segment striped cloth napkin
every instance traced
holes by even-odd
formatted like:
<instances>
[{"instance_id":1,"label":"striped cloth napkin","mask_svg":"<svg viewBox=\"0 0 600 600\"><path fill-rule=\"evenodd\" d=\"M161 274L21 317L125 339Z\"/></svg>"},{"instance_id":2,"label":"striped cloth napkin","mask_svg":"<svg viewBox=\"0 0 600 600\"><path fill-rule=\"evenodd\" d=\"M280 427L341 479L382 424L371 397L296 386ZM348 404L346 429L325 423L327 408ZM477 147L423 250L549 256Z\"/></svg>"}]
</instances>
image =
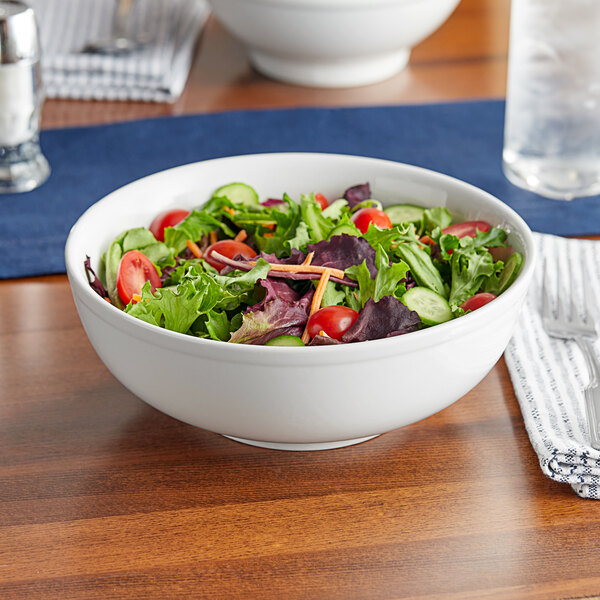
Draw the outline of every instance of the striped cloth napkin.
<instances>
[{"instance_id":1,"label":"striped cloth napkin","mask_svg":"<svg viewBox=\"0 0 600 600\"><path fill-rule=\"evenodd\" d=\"M540 260L514 334L506 350L505 357L531 443L538 456L543 473L554 480L570 484L578 495L585 498L600 499L600 452L590 446L583 389L590 379L584 358L575 342L548 337L543 327L541 313L543 268L541 263L544 259L548 266L547 285L554 291L558 283L568 293L569 279L557 283L557 267L560 262L564 273L572 272L574 298L583 298L582 277L587 277L591 291L591 312L600 327L600 242L564 238L542 234L535 234ZM596 353L600 357L600 344L595 342Z\"/></svg>"},{"instance_id":2,"label":"striped cloth napkin","mask_svg":"<svg viewBox=\"0 0 600 600\"><path fill-rule=\"evenodd\" d=\"M28 0L28 4L35 10L39 26L42 51L42 73L47 97L86 99L131 100L163 102L174 102L183 91L189 71L197 38L206 21L209 11L205 0L138 0L134 5L128 22L129 34L147 37L152 42L126 55L105 55L81 53L86 44L111 37L116 0Z\"/></svg>"}]
</instances>

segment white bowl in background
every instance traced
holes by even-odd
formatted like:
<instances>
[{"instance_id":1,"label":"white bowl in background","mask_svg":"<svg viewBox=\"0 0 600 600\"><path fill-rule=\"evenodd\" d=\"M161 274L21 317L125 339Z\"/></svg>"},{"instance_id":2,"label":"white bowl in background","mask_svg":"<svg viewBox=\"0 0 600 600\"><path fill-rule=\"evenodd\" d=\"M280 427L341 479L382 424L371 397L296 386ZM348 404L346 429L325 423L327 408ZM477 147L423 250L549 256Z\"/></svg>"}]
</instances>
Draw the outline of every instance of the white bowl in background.
<instances>
[{"instance_id":1,"label":"white bowl in background","mask_svg":"<svg viewBox=\"0 0 600 600\"><path fill-rule=\"evenodd\" d=\"M384 160L331 154L285 153L236 156L185 165L146 177L117 190L90 207L74 225L68 237L65 254L68 276L79 315L93 347L113 375L137 396L159 410L185 422L252 444L270 448L301 450L333 448L353 444L428 417L455 402L480 382L504 352L523 302L535 264L535 248L529 228L511 208L484 191L453 178L420 168ZM94 268L111 241L125 229L149 224L155 215L168 208L198 206L208 199L218 186L239 180L254 186L261 198L280 197L284 191L297 199L301 193L320 192L332 199L354 184L370 182L373 196L385 204L407 201L424 206L445 205L454 214L466 219L483 219L508 230L510 244L524 255L524 266L513 285L492 302L474 312L438 326L387 339L323 347L276 347L244 345L200 339L155 327L122 312L105 301L89 287L83 264L89 254Z\"/></svg>"},{"instance_id":2,"label":"white bowl in background","mask_svg":"<svg viewBox=\"0 0 600 600\"><path fill-rule=\"evenodd\" d=\"M460 0L209 0L213 13L226 29L245 46L251 62L260 71L266 75L285 82L318 87L347 87L371 84L392 77L406 66L412 48L436 30L449 16L458 4Z\"/></svg>"}]
</instances>

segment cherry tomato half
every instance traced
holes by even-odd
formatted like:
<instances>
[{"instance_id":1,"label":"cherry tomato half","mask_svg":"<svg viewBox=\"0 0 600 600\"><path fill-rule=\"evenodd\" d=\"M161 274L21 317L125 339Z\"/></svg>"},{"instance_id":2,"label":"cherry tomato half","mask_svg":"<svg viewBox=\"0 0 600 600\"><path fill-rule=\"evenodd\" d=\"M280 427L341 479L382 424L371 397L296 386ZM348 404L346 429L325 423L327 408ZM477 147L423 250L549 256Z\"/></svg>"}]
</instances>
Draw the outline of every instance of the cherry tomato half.
<instances>
[{"instance_id":1,"label":"cherry tomato half","mask_svg":"<svg viewBox=\"0 0 600 600\"><path fill-rule=\"evenodd\" d=\"M174 209L162 213L156 216L149 228L157 240L163 242L164 240L164 231L166 227L172 227L183 221L190 213L188 210L182 209Z\"/></svg>"},{"instance_id":2,"label":"cherry tomato half","mask_svg":"<svg viewBox=\"0 0 600 600\"><path fill-rule=\"evenodd\" d=\"M327 198L322 194L320 193L316 193L315 195L315 199L320 206L321 206L321 210L325 210L329 205Z\"/></svg>"},{"instance_id":3,"label":"cherry tomato half","mask_svg":"<svg viewBox=\"0 0 600 600\"><path fill-rule=\"evenodd\" d=\"M477 309L481 307L495 299L497 296L491 293L483 292L482 293L478 293L472 296L460 305L463 310L468 311L472 311Z\"/></svg>"},{"instance_id":4,"label":"cherry tomato half","mask_svg":"<svg viewBox=\"0 0 600 600\"><path fill-rule=\"evenodd\" d=\"M308 333L312 338L319 334L320 331L324 331L328 336L337 340L341 340L342 336L354 323L359 316L358 312L348 307L342 306L335 306L331 305L320 309L311 315L308 321L307 327Z\"/></svg>"},{"instance_id":5,"label":"cherry tomato half","mask_svg":"<svg viewBox=\"0 0 600 600\"><path fill-rule=\"evenodd\" d=\"M143 253L138 250L131 250L124 254L118 266L116 281L118 294L123 303L127 304L131 301L134 294L140 294L143 286L146 281L150 281L152 293L162 286L160 277L154 264Z\"/></svg>"},{"instance_id":6,"label":"cherry tomato half","mask_svg":"<svg viewBox=\"0 0 600 600\"><path fill-rule=\"evenodd\" d=\"M385 229L392 228L392 224L388 215L384 211L370 207L358 210L351 219L354 224L362 233L366 233L371 223L381 229Z\"/></svg>"},{"instance_id":7,"label":"cherry tomato half","mask_svg":"<svg viewBox=\"0 0 600 600\"><path fill-rule=\"evenodd\" d=\"M211 257L212 253L216 252L228 258L233 259L235 256L240 255L245 259L250 259L256 256L256 252L251 247L244 243L232 240L221 240L208 247L203 258L212 266L220 272L226 265Z\"/></svg>"},{"instance_id":8,"label":"cherry tomato half","mask_svg":"<svg viewBox=\"0 0 600 600\"><path fill-rule=\"evenodd\" d=\"M460 238L467 236L472 237L476 237L477 231L486 232L491 229L491 225L485 221L468 221L460 223L454 224L447 227L442 230L442 234L449 234L454 235Z\"/></svg>"}]
</instances>

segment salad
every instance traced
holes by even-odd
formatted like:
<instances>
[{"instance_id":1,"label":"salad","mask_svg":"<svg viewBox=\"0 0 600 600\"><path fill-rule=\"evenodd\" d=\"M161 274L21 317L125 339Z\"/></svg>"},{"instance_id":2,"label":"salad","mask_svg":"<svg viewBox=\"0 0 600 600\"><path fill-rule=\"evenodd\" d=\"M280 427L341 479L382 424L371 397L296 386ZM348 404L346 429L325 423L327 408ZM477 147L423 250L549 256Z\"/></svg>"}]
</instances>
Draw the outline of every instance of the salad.
<instances>
[{"instance_id":1,"label":"salad","mask_svg":"<svg viewBox=\"0 0 600 600\"><path fill-rule=\"evenodd\" d=\"M158 327L203 338L232 343L290 346L344 344L401 335L455 319L493 300L514 282L524 258L506 245L507 232L484 221L453 222L453 215L444 207L425 208L402 202L385 208L372 197L369 183L352 186L332 202L319 193L302 194L298 202L286 195L261 201L253 188L243 183L232 183L218 188L205 204L192 210L174 209L157 215L151 224L123 231L108 247L95 274L87 257L85 268L91 287L110 303L131 315Z\"/></svg>"}]
</instances>

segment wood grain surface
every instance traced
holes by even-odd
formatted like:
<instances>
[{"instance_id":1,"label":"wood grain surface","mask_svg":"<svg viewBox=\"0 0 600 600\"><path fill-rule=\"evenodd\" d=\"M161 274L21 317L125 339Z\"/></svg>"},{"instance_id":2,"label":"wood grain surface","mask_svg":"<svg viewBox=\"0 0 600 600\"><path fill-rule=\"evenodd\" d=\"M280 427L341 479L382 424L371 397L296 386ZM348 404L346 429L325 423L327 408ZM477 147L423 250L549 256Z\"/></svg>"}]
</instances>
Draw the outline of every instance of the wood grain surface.
<instances>
[{"instance_id":1,"label":"wood grain surface","mask_svg":"<svg viewBox=\"0 0 600 600\"><path fill-rule=\"evenodd\" d=\"M354 447L311 453L288 453L245 446L169 418L144 404L114 380L93 351L79 322L65 275L0 282L0 596L1 600L168 599L174 598L461 599L551 600L600 594L600 503L580 499L567 487L544 478L527 436L504 361L498 363L478 387L449 408L425 420ZM320 90L284 85L262 77L250 68L239 45L212 20L199 46L190 79L182 98L172 106L119 102L46 101L43 116L44 128L108 122L151 116L277 106L398 104L464 98L500 97L504 94L509 0L465 0L442 28L414 50L410 68L387 82L353 90Z\"/></svg>"},{"instance_id":2,"label":"wood grain surface","mask_svg":"<svg viewBox=\"0 0 600 600\"><path fill-rule=\"evenodd\" d=\"M49 128L130 120L138 118L202 112L214 112L243 108L265 108L307 106L359 106L434 102L470 98L503 97L505 92L509 19L509 0L463 0L455 12L442 27L413 50L408 68L389 80L376 84L357 88L329 89L310 88L281 83L262 76L250 66L239 43L226 34L218 23L211 19L203 32L187 85L181 97L173 104L60 100L48 100L43 107L43 126Z\"/></svg>"}]
</instances>

